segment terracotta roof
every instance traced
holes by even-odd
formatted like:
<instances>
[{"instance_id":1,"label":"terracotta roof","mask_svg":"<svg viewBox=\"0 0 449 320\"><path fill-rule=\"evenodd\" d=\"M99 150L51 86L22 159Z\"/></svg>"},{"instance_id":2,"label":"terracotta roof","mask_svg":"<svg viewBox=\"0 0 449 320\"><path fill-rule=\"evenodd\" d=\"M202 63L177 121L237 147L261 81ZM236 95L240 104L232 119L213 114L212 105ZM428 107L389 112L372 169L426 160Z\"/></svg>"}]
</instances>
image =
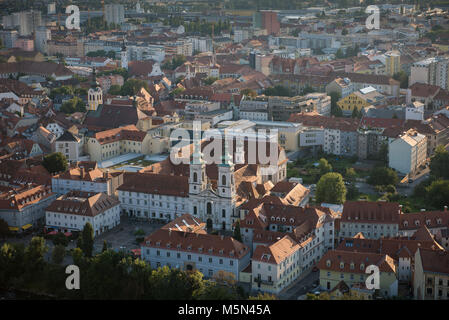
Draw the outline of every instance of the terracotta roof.
<instances>
[{"instance_id":1,"label":"terracotta roof","mask_svg":"<svg viewBox=\"0 0 449 320\"><path fill-rule=\"evenodd\" d=\"M11 73L18 73L33 74L49 76L55 75L56 76L69 76L73 74L69 69L64 66L65 65L49 62L42 62L24 61L14 63L0 63L0 74Z\"/></svg>"},{"instance_id":2,"label":"terracotta roof","mask_svg":"<svg viewBox=\"0 0 449 320\"><path fill-rule=\"evenodd\" d=\"M123 191L147 193L148 194L155 194L184 197L188 197L189 189L188 180L188 176L169 175L148 173L126 173L124 176L124 180L122 185L117 190Z\"/></svg>"},{"instance_id":3,"label":"terracotta roof","mask_svg":"<svg viewBox=\"0 0 449 320\"><path fill-rule=\"evenodd\" d=\"M0 209L13 210L21 210L26 207L33 204L37 203L53 195L49 186L39 185L38 186L34 185L29 186L28 185L17 188L11 188L7 191L0 192Z\"/></svg>"},{"instance_id":4,"label":"terracotta roof","mask_svg":"<svg viewBox=\"0 0 449 320\"><path fill-rule=\"evenodd\" d=\"M438 251L421 248L419 250L422 265L424 272L432 272L445 274L449 274L449 252L440 250Z\"/></svg>"},{"instance_id":5,"label":"terracotta roof","mask_svg":"<svg viewBox=\"0 0 449 320\"><path fill-rule=\"evenodd\" d=\"M186 213L176 218L167 224L160 228L163 229L167 229L167 230L171 229L177 231L189 232L198 233L208 233L205 231L206 223L202 221L198 218L194 217L191 215Z\"/></svg>"},{"instance_id":6,"label":"terracotta roof","mask_svg":"<svg viewBox=\"0 0 449 320\"><path fill-rule=\"evenodd\" d=\"M79 191L71 191L65 195L61 196L52 202L50 206L46 208L46 212L56 212L60 213L94 217L116 206L120 205L120 202L114 198L103 193L96 193L96 194Z\"/></svg>"},{"instance_id":7,"label":"terracotta roof","mask_svg":"<svg viewBox=\"0 0 449 320\"><path fill-rule=\"evenodd\" d=\"M344 131L356 131L358 128L360 120L355 118L328 117L314 114L302 113L292 113L289 118L287 122L292 122L301 123L305 126L313 127L317 127L331 129L336 129Z\"/></svg>"},{"instance_id":8,"label":"terracotta roof","mask_svg":"<svg viewBox=\"0 0 449 320\"><path fill-rule=\"evenodd\" d=\"M433 97L438 93L441 88L438 86L428 84L420 83L414 83L413 85L408 88L411 89L411 95L417 97Z\"/></svg>"},{"instance_id":9,"label":"terracotta roof","mask_svg":"<svg viewBox=\"0 0 449 320\"><path fill-rule=\"evenodd\" d=\"M94 135L94 137L101 145L118 141L125 140L135 141L142 142L147 134L146 132L140 130L134 125L129 125L122 127L108 130L99 132Z\"/></svg>"},{"instance_id":10,"label":"terracotta roof","mask_svg":"<svg viewBox=\"0 0 449 320\"><path fill-rule=\"evenodd\" d=\"M330 250L324 255L318 263L317 266L320 270L325 270L348 273L365 274L365 268L372 264L378 266L381 272L396 273L396 266L393 259L389 255L375 253L361 252L334 250ZM330 267L328 264L330 261ZM353 268L350 268L352 264Z\"/></svg>"},{"instance_id":11,"label":"terracotta roof","mask_svg":"<svg viewBox=\"0 0 449 320\"><path fill-rule=\"evenodd\" d=\"M142 244L143 247L160 248L166 250L168 249L178 251L197 254L202 254L219 257L239 259L250 253L249 248L245 245L236 240L231 237L207 234L186 232L167 229L160 229L147 236Z\"/></svg>"},{"instance_id":12,"label":"terracotta roof","mask_svg":"<svg viewBox=\"0 0 449 320\"><path fill-rule=\"evenodd\" d=\"M300 248L299 244L294 241L290 236L286 235L283 238L268 246L262 245L257 246L253 253L252 260L253 264L256 261L273 264L279 264L296 252Z\"/></svg>"},{"instance_id":13,"label":"terracotta roof","mask_svg":"<svg viewBox=\"0 0 449 320\"><path fill-rule=\"evenodd\" d=\"M387 223L389 224L394 223L398 224L401 215L401 211L398 203L391 202L387 202L353 201L346 201L343 206L343 210L341 220L341 222L352 222L359 223L363 222L376 223Z\"/></svg>"},{"instance_id":14,"label":"terracotta roof","mask_svg":"<svg viewBox=\"0 0 449 320\"><path fill-rule=\"evenodd\" d=\"M409 213L400 215L399 226L399 230L413 230L417 229L421 226L425 226L428 228L441 228L449 226L449 211L421 211L423 212Z\"/></svg>"}]
</instances>

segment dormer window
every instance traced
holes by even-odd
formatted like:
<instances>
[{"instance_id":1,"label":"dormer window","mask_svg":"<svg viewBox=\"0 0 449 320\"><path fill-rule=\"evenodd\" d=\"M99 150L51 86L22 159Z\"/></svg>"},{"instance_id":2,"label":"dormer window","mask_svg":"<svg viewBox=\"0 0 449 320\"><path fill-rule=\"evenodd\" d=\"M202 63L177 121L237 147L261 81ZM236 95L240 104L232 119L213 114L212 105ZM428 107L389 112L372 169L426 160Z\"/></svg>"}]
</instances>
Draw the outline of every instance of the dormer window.
<instances>
[{"instance_id":1,"label":"dormer window","mask_svg":"<svg viewBox=\"0 0 449 320\"><path fill-rule=\"evenodd\" d=\"M327 260L326 262L326 266L329 267L331 266L331 260Z\"/></svg>"},{"instance_id":2,"label":"dormer window","mask_svg":"<svg viewBox=\"0 0 449 320\"><path fill-rule=\"evenodd\" d=\"M415 220L415 225L418 226L420 225L420 221L419 220Z\"/></svg>"},{"instance_id":3,"label":"dormer window","mask_svg":"<svg viewBox=\"0 0 449 320\"><path fill-rule=\"evenodd\" d=\"M294 223L294 219L292 217L290 220L290 223Z\"/></svg>"},{"instance_id":4,"label":"dormer window","mask_svg":"<svg viewBox=\"0 0 449 320\"><path fill-rule=\"evenodd\" d=\"M426 225L430 226L431 221L429 220L431 219L427 219L426 221Z\"/></svg>"},{"instance_id":5,"label":"dormer window","mask_svg":"<svg viewBox=\"0 0 449 320\"><path fill-rule=\"evenodd\" d=\"M352 270L354 269L354 264L355 263L351 262L350 267L351 271Z\"/></svg>"},{"instance_id":6,"label":"dormer window","mask_svg":"<svg viewBox=\"0 0 449 320\"><path fill-rule=\"evenodd\" d=\"M408 226L408 221L404 221L403 225L406 227Z\"/></svg>"},{"instance_id":7,"label":"dormer window","mask_svg":"<svg viewBox=\"0 0 449 320\"><path fill-rule=\"evenodd\" d=\"M280 221L280 217L278 217L277 216L276 221Z\"/></svg>"},{"instance_id":8,"label":"dormer window","mask_svg":"<svg viewBox=\"0 0 449 320\"><path fill-rule=\"evenodd\" d=\"M344 262L340 262L340 269L343 269L344 267Z\"/></svg>"},{"instance_id":9,"label":"dormer window","mask_svg":"<svg viewBox=\"0 0 449 320\"><path fill-rule=\"evenodd\" d=\"M272 221L275 221L275 217L273 215L271 218Z\"/></svg>"},{"instance_id":10,"label":"dormer window","mask_svg":"<svg viewBox=\"0 0 449 320\"><path fill-rule=\"evenodd\" d=\"M362 263L360 266L360 270L364 270L365 269L365 265Z\"/></svg>"},{"instance_id":11,"label":"dormer window","mask_svg":"<svg viewBox=\"0 0 449 320\"><path fill-rule=\"evenodd\" d=\"M442 222L441 218L438 218L437 220L437 224L440 225Z\"/></svg>"},{"instance_id":12,"label":"dormer window","mask_svg":"<svg viewBox=\"0 0 449 320\"><path fill-rule=\"evenodd\" d=\"M285 222L287 220L284 218L282 218L282 222Z\"/></svg>"}]
</instances>

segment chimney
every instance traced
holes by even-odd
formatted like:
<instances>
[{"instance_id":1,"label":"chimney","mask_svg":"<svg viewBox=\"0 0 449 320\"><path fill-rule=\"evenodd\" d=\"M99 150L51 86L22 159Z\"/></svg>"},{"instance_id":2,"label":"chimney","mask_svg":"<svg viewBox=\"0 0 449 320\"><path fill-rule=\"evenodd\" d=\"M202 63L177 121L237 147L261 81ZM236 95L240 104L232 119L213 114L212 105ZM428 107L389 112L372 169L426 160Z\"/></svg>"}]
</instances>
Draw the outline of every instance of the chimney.
<instances>
[{"instance_id":1,"label":"chimney","mask_svg":"<svg viewBox=\"0 0 449 320\"><path fill-rule=\"evenodd\" d=\"M224 240L224 235L219 236L221 237L221 240Z\"/></svg>"},{"instance_id":2,"label":"chimney","mask_svg":"<svg viewBox=\"0 0 449 320\"><path fill-rule=\"evenodd\" d=\"M171 236L172 229L170 227L169 230L169 236Z\"/></svg>"},{"instance_id":3,"label":"chimney","mask_svg":"<svg viewBox=\"0 0 449 320\"><path fill-rule=\"evenodd\" d=\"M444 207L444 211L447 211L448 206L445 205Z\"/></svg>"}]
</instances>

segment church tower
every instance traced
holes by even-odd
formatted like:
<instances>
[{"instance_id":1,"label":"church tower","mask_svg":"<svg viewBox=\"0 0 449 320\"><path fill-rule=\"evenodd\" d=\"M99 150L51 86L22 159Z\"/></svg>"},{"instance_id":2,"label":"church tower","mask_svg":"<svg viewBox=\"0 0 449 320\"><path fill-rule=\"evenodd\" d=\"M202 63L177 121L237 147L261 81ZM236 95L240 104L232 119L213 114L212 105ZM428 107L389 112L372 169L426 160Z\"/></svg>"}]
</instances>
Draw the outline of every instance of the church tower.
<instances>
[{"instance_id":1,"label":"church tower","mask_svg":"<svg viewBox=\"0 0 449 320\"><path fill-rule=\"evenodd\" d=\"M206 180L207 179L206 174L206 164L202 158L201 147L201 137L200 139L201 132L201 128L194 128L193 133L194 131L194 150L192 162L190 165L189 191L190 194L198 194L205 190L207 185Z\"/></svg>"},{"instance_id":2,"label":"church tower","mask_svg":"<svg viewBox=\"0 0 449 320\"><path fill-rule=\"evenodd\" d=\"M97 80L96 79L96 71L94 67L93 72L93 79L91 84L91 88L88 91L88 105L87 110L90 111L96 111L98 107L98 106L103 104L103 95L102 90Z\"/></svg>"},{"instance_id":3,"label":"church tower","mask_svg":"<svg viewBox=\"0 0 449 320\"><path fill-rule=\"evenodd\" d=\"M224 144L224 154L222 163L218 165L218 181L217 188L219 196L229 198L233 198L235 195L234 169L234 164L232 158L232 151L229 146L229 142L225 137Z\"/></svg>"},{"instance_id":4,"label":"church tower","mask_svg":"<svg viewBox=\"0 0 449 320\"><path fill-rule=\"evenodd\" d=\"M121 68L128 69L128 62L127 49L125 45L125 41L123 41L123 43L121 51Z\"/></svg>"},{"instance_id":5,"label":"church tower","mask_svg":"<svg viewBox=\"0 0 449 320\"><path fill-rule=\"evenodd\" d=\"M244 137L240 138L241 137L237 137L236 142L236 149L235 160L236 164L245 164L245 156L244 141Z\"/></svg>"}]
</instances>

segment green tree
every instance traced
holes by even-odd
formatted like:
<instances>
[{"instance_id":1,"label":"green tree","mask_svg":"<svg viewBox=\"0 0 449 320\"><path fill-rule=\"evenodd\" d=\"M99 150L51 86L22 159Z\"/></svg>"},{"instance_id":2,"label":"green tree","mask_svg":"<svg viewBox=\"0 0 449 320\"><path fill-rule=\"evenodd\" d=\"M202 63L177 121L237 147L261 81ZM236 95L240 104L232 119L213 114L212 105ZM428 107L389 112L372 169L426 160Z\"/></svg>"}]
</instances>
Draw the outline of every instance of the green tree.
<instances>
[{"instance_id":1,"label":"green tree","mask_svg":"<svg viewBox=\"0 0 449 320\"><path fill-rule=\"evenodd\" d=\"M381 160L386 166L388 163L388 144L386 143L382 143L379 149L378 154L378 159Z\"/></svg>"},{"instance_id":2,"label":"green tree","mask_svg":"<svg viewBox=\"0 0 449 320\"><path fill-rule=\"evenodd\" d=\"M332 92L329 94L331 98L331 114L337 117L341 117L343 114L342 115L342 111L339 106L338 108L337 102L340 100L341 96L338 92Z\"/></svg>"},{"instance_id":3,"label":"green tree","mask_svg":"<svg viewBox=\"0 0 449 320\"><path fill-rule=\"evenodd\" d=\"M111 85L110 89L109 89L108 93L112 95L120 95L121 93L121 86L119 85Z\"/></svg>"},{"instance_id":4,"label":"green tree","mask_svg":"<svg viewBox=\"0 0 449 320\"><path fill-rule=\"evenodd\" d=\"M292 96L293 94L289 88L279 85L275 85L277 86L267 88L264 90L264 94L267 96Z\"/></svg>"},{"instance_id":5,"label":"green tree","mask_svg":"<svg viewBox=\"0 0 449 320\"><path fill-rule=\"evenodd\" d=\"M442 145L438 145L435 150L434 156L431 158L430 165L430 173L432 177L436 178L445 179L449 179L449 152Z\"/></svg>"},{"instance_id":6,"label":"green tree","mask_svg":"<svg viewBox=\"0 0 449 320\"><path fill-rule=\"evenodd\" d=\"M367 180L368 183L372 185L386 186L387 185L396 185L399 181L397 174L393 169L385 167L377 167L372 170L368 179Z\"/></svg>"},{"instance_id":7,"label":"green tree","mask_svg":"<svg viewBox=\"0 0 449 320\"><path fill-rule=\"evenodd\" d=\"M25 250L25 268L27 271L27 278L29 277L31 278L42 270L45 264L44 256L48 249L45 243L45 239L41 237L33 237L28 245Z\"/></svg>"},{"instance_id":8,"label":"green tree","mask_svg":"<svg viewBox=\"0 0 449 320\"><path fill-rule=\"evenodd\" d=\"M233 238L240 242L242 242L242 239L240 227L240 221L238 220L237 219L233 233Z\"/></svg>"},{"instance_id":9,"label":"green tree","mask_svg":"<svg viewBox=\"0 0 449 320\"><path fill-rule=\"evenodd\" d=\"M327 160L328 159L322 158L319 160L319 164L318 167L320 171L320 175L323 175L327 173L332 171L332 167Z\"/></svg>"},{"instance_id":10,"label":"green tree","mask_svg":"<svg viewBox=\"0 0 449 320\"><path fill-rule=\"evenodd\" d=\"M316 191L316 199L317 203L326 202L326 203L341 204L345 202L346 196L347 191L341 174L333 172L329 172L322 176L321 177L317 184Z\"/></svg>"},{"instance_id":11,"label":"green tree","mask_svg":"<svg viewBox=\"0 0 449 320\"><path fill-rule=\"evenodd\" d=\"M61 245L65 247L68 245L69 241L67 237L61 232L59 232L53 236L52 237L51 239L54 245Z\"/></svg>"},{"instance_id":12,"label":"green tree","mask_svg":"<svg viewBox=\"0 0 449 320\"><path fill-rule=\"evenodd\" d=\"M268 293L264 292L266 293L258 293L258 295L256 296L251 296L247 299L250 300L277 300L276 296L272 294Z\"/></svg>"},{"instance_id":13,"label":"green tree","mask_svg":"<svg viewBox=\"0 0 449 320\"><path fill-rule=\"evenodd\" d=\"M63 261L66 253L65 248L65 246L61 245L57 245L53 248L52 255L52 261L57 264L61 264Z\"/></svg>"},{"instance_id":14,"label":"green tree","mask_svg":"<svg viewBox=\"0 0 449 320\"><path fill-rule=\"evenodd\" d=\"M63 103L60 109L60 111L65 113L66 114L71 114L75 112L85 112L86 110L84 101L80 98L76 96L75 97Z\"/></svg>"},{"instance_id":15,"label":"green tree","mask_svg":"<svg viewBox=\"0 0 449 320\"><path fill-rule=\"evenodd\" d=\"M207 86L211 85L216 81L219 79L216 77L209 77L205 79L204 80L204 84Z\"/></svg>"},{"instance_id":16,"label":"green tree","mask_svg":"<svg viewBox=\"0 0 449 320\"><path fill-rule=\"evenodd\" d=\"M357 174L354 168L350 167L352 168L346 168L345 177L345 179L349 182L354 182L357 176Z\"/></svg>"},{"instance_id":17,"label":"green tree","mask_svg":"<svg viewBox=\"0 0 449 320\"><path fill-rule=\"evenodd\" d=\"M408 88L408 75L402 70L393 75L393 79L394 79L400 82L400 87L404 89Z\"/></svg>"},{"instance_id":18,"label":"green tree","mask_svg":"<svg viewBox=\"0 0 449 320\"><path fill-rule=\"evenodd\" d=\"M106 240L103 241L103 245L102 252L103 252L108 250L108 246Z\"/></svg>"},{"instance_id":19,"label":"green tree","mask_svg":"<svg viewBox=\"0 0 449 320\"><path fill-rule=\"evenodd\" d=\"M335 54L336 59L341 59L345 57L345 56L342 49L340 47Z\"/></svg>"},{"instance_id":20,"label":"green tree","mask_svg":"<svg viewBox=\"0 0 449 320\"><path fill-rule=\"evenodd\" d=\"M4 220L0 218L0 238L6 238L9 234L9 228L8 223Z\"/></svg>"},{"instance_id":21,"label":"green tree","mask_svg":"<svg viewBox=\"0 0 449 320\"><path fill-rule=\"evenodd\" d=\"M82 241L82 248L81 248L83 252L86 257L92 257L94 241L94 231L92 225L88 222L87 222L84 227L81 235Z\"/></svg>"},{"instance_id":22,"label":"green tree","mask_svg":"<svg viewBox=\"0 0 449 320\"><path fill-rule=\"evenodd\" d=\"M66 171L68 167L68 163L66 158L65 155L59 152L55 152L48 155L44 157L42 164L48 172L53 173Z\"/></svg>"},{"instance_id":23,"label":"green tree","mask_svg":"<svg viewBox=\"0 0 449 320\"><path fill-rule=\"evenodd\" d=\"M449 180L436 180L431 183L430 186L426 188L427 194L426 199L433 207L441 209L445 206L449 205Z\"/></svg>"},{"instance_id":24,"label":"green tree","mask_svg":"<svg viewBox=\"0 0 449 320\"><path fill-rule=\"evenodd\" d=\"M124 84L121 89L121 95L124 96L133 96L135 95L143 88L148 91L149 89L148 84L146 81L138 79L128 79Z\"/></svg>"}]
</instances>

